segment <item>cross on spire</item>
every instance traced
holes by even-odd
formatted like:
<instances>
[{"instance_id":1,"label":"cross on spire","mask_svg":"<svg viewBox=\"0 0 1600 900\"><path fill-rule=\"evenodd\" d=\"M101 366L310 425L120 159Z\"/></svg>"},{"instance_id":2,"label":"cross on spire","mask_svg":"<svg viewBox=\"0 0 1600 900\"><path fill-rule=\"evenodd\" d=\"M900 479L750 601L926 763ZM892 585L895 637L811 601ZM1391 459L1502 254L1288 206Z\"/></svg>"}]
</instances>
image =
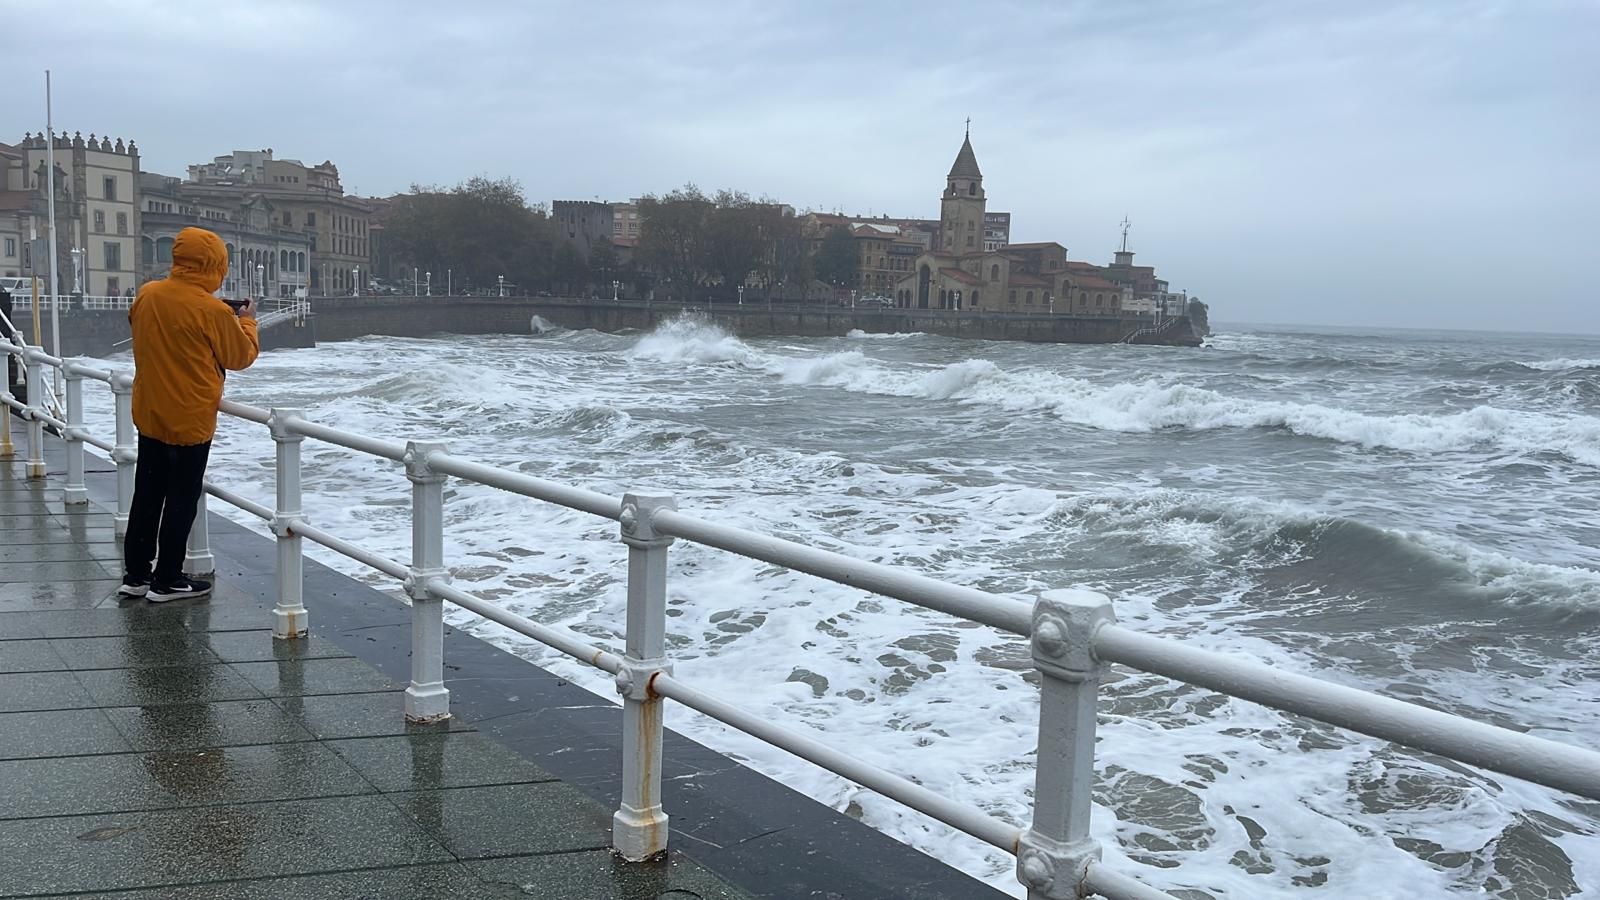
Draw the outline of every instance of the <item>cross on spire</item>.
<instances>
[{"instance_id":1,"label":"cross on spire","mask_svg":"<svg viewBox=\"0 0 1600 900\"><path fill-rule=\"evenodd\" d=\"M1121 223L1122 233L1122 241L1121 250L1126 253L1127 247L1127 239L1129 230L1131 226L1131 222L1126 215Z\"/></svg>"},{"instance_id":2,"label":"cross on spire","mask_svg":"<svg viewBox=\"0 0 1600 900\"><path fill-rule=\"evenodd\" d=\"M971 118L972 117L968 116L965 121L966 125L966 137L970 138L970 128Z\"/></svg>"}]
</instances>

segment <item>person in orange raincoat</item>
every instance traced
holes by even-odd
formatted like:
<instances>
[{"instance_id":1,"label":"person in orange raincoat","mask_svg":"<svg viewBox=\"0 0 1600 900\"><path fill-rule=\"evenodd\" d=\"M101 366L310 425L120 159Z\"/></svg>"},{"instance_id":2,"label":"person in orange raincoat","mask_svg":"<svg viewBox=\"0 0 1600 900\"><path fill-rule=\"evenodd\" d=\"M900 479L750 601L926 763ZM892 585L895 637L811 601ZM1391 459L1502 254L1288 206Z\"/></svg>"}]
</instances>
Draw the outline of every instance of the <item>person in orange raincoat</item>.
<instances>
[{"instance_id":1,"label":"person in orange raincoat","mask_svg":"<svg viewBox=\"0 0 1600 900\"><path fill-rule=\"evenodd\" d=\"M224 371L247 369L258 357L259 345L253 300L236 308L214 296L229 269L227 247L212 231L188 226L178 233L172 248L172 266L169 277L144 284L129 311L135 367L132 402L133 419L139 434L134 493L124 545L124 573L120 596L145 597L154 602L209 595L212 585L181 573L188 533L196 514L223 391Z\"/></svg>"}]
</instances>

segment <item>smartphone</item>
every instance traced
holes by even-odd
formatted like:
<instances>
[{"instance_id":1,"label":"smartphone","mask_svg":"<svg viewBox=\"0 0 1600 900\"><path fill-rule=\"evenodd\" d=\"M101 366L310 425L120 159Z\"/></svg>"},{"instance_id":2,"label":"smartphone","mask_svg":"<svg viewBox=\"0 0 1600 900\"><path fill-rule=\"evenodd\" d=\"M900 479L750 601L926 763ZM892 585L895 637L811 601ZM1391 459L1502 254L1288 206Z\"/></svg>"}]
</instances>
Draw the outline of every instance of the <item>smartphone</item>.
<instances>
[{"instance_id":1,"label":"smartphone","mask_svg":"<svg viewBox=\"0 0 1600 900\"><path fill-rule=\"evenodd\" d=\"M249 300L239 300L224 298L220 298L228 305L236 311L240 310L246 306L249 302Z\"/></svg>"}]
</instances>

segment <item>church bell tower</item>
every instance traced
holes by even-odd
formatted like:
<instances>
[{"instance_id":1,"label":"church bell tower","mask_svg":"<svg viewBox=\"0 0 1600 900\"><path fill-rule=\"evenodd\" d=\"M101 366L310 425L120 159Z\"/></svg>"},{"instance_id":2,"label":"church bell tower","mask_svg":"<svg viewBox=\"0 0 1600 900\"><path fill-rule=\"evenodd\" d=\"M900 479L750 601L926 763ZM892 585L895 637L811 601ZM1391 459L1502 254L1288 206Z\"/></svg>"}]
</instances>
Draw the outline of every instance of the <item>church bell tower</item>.
<instances>
[{"instance_id":1,"label":"church bell tower","mask_svg":"<svg viewBox=\"0 0 1600 900\"><path fill-rule=\"evenodd\" d=\"M941 223L939 241L936 251L942 254L957 255L984 252L984 219L986 203L981 174L970 140L970 119L968 119L966 137L947 177L947 185L941 200Z\"/></svg>"}]
</instances>

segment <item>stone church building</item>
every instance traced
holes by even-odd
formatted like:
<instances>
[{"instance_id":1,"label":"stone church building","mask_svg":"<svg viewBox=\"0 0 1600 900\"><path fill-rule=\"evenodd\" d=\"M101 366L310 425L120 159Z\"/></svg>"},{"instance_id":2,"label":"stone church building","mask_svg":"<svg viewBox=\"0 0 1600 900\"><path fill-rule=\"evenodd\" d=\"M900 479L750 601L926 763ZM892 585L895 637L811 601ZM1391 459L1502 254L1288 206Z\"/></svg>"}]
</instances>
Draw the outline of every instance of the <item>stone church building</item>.
<instances>
[{"instance_id":1,"label":"stone church building","mask_svg":"<svg viewBox=\"0 0 1600 900\"><path fill-rule=\"evenodd\" d=\"M941 201L941 219L932 247L916 258L909 273L894 284L892 297L900 308L937 309L1083 315L1121 316L1132 298L1132 286L1108 281L1101 267L1066 260L1067 248L1055 242L1011 244L992 250L985 250L986 199L982 175L968 133L949 172Z\"/></svg>"}]
</instances>

